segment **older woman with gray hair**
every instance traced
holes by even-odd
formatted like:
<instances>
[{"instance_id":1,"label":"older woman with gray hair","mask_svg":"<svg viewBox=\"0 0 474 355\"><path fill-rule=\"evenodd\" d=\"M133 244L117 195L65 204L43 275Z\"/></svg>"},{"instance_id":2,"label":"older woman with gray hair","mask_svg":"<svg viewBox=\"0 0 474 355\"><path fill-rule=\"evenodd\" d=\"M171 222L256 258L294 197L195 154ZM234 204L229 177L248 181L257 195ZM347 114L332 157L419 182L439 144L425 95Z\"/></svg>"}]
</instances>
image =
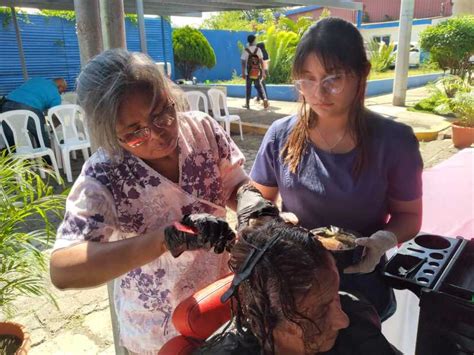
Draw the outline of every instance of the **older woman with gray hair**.
<instances>
[{"instance_id":1,"label":"older woman with gray hair","mask_svg":"<svg viewBox=\"0 0 474 355\"><path fill-rule=\"evenodd\" d=\"M86 162L68 197L64 219L58 230L56 243L51 258L51 279L59 289L93 287L115 279L114 299L119 321L121 343L132 353L156 353L165 342L176 334L171 322L172 311L180 301L227 273L227 254L222 252L228 242L232 242L233 235L224 219L227 205L235 208L235 191L248 179L243 169L244 157L235 144L217 123L206 114L197 112L183 112L179 92L170 81L162 76L156 64L143 54L116 49L104 52L90 61L83 70L77 81L78 102L85 110L87 124L97 150ZM193 229L197 243L178 237L165 235L166 227L180 219ZM214 247L215 253L207 252L207 247Z\"/></svg>"}]
</instances>

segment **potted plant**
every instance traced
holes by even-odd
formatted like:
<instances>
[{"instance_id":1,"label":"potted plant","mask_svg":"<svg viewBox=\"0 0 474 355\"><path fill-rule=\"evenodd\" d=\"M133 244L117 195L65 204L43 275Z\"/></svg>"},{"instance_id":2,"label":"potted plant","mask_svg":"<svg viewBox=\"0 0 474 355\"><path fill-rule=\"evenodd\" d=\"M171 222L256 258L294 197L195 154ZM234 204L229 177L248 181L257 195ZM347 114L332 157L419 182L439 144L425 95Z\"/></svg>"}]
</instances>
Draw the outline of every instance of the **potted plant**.
<instances>
[{"instance_id":1,"label":"potted plant","mask_svg":"<svg viewBox=\"0 0 474 355\"><path fill-rule=\"evenodd\" d=\"M45 283L45 274L47 262L46 257L42 250L50 245L56 230L50 219L55 216L61 217L65 200L64 195L55 194L53 188L43 181L36 171L43 168L48 179L54 179L54 173L36 162L17 159L3 151L0 155L0 354L27 354L30 341L28 333L22 325L6 321L14 314L15 308L14 301L20 296L50 296Z\"/></svg>"},{"instance_id":2,"label":"potted plant","mask_svg":"<svg viewBox=\"0 0 474 355\"><path fill-rule=\"evenodd\" d=\"M454 145L458 148L463 148L468 147L474 143L474 86L470 84L468 79L463 79L457 76L449 75L440 79L435 83L428 86L429 92L431 93L430 97L425 98L415 105L416 109L433 112L437 114L449 116L456 116L452 123L452 137Z\"/></svg>"},{"instance_id":3,"label":"potted plant","mask_svg":"<svg viewBox=\"0 0 474 355\"><path fill-rule=\"evenodd\" d=\"M474 142L474 89L470 92L459 92L450 100L449 105L452 111L456 115L456 119L452 124L452 137L454 146L458 148L465 148L471 146Z\"/></svg>"}]
</instances>

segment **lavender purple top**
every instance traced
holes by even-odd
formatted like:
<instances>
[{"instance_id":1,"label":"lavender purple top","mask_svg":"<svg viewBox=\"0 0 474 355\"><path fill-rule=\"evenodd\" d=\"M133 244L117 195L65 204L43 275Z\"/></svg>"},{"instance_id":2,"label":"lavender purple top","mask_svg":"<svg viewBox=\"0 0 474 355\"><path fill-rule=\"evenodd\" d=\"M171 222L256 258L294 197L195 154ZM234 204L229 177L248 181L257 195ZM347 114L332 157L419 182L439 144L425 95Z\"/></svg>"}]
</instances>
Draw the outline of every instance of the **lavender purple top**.
<instances>
[{"instance_id":1,"label":"lavender purple top","mask_svg":"<svg viewBox=\"0 0 474 355\"><path fill-rule=\"evenodd\" d=\"M388 218L388 199L407 201L418 199L422 194L421 174L423 166L417 139L409 126L384 118L368 110L367 115L371 129L369 164L356 181L353 177L352 168L356 158L357 148L345 154L334 154L320 150L310 142L299 165L297 174L290 173L280 154L296 121L296 116L286 117L274 122L265 136L258 153L250 175L254 181L265 186L278 187L282 200L282 209L296 214L302 226L309 228L334 225L352 230L368 236L377 230L382 229Z\"/></svg>"}]
</instances>

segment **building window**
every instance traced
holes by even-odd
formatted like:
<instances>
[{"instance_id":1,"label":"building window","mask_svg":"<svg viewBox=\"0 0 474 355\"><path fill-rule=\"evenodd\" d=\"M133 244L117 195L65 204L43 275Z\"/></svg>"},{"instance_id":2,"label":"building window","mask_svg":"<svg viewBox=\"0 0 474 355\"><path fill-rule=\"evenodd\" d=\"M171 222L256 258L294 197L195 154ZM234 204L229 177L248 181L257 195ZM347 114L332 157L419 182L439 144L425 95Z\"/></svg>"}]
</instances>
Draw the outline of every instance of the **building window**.
<instances>
[{"instance_id":1,"label":"building window","mask_svg":"<svg viewBox=\"0 0 474 355\"><path fill-rule=\"evenodd\" d=\"M390 35L386 35L384 36L373 36L373 40L377 42L385 42L385 44L389 45L390 43Z\"/></svg>"}]
</instances>

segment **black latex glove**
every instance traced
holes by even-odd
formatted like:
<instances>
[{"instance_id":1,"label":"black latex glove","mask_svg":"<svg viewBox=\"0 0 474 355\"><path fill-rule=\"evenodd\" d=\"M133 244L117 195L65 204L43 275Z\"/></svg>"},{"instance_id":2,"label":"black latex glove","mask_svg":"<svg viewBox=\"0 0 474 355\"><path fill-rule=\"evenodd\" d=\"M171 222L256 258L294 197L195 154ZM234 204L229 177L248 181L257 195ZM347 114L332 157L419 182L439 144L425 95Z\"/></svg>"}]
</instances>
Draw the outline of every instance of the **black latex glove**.
<instances>
[{"instance_id":1,"label":"black latex glove","mask_svg":"<svg viewBox=\"0 0 474 355\"><path fill-rule=\"evenodd\" d=\"M229 252L236 236L225 220L206 213L201 214L195 214L185 215L180 222L183 225L189 227L188 231L179 230L176 225L172 225L165 228L165 243L167 248L175 258L182 254L185 250L209 249L213 247L215 253L222 253L226 248Z\"/></svg>"},{"instance_id":2,"label":"black latex glove","mask_svg":"<svg viewBox=\"0 0 474 355\"><path fill-rule=\"evenodd\" d=\"M245 184L238 189L236 197L237 201L237 217L238 223L237 228L238 230L249 225L250 219L256 219L265 216L280 219L280 212L276 206L271 202L263 197L259 190L250 184Z\"/></svg>"}]
</instances>

